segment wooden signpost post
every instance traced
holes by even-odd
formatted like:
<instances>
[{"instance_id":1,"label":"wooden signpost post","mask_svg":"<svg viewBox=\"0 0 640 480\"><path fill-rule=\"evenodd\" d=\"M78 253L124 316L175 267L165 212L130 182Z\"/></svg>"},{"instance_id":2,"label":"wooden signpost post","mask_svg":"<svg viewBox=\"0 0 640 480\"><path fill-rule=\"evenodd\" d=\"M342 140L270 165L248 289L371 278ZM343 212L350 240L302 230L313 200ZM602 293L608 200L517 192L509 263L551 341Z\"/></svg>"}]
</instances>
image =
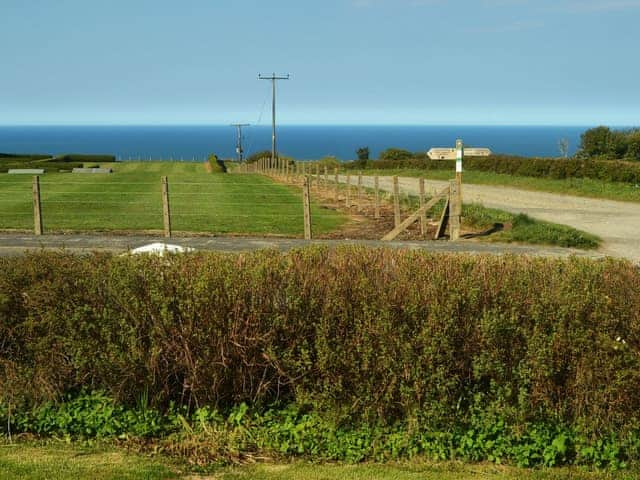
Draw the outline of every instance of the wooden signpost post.
<instances>
[{"instance_id":1,"label":"wooden signpost post","mask_svg":"<svg viewBox=\"0 0 640 480\"><path fill-rule=\"evenodd\" d=\"M462 199L462 179L463 169L464 147L463 140L459 139L456 142L456 181L458 185L458 189L459 201L461 205Z\"/></svg>"}]
</instances>

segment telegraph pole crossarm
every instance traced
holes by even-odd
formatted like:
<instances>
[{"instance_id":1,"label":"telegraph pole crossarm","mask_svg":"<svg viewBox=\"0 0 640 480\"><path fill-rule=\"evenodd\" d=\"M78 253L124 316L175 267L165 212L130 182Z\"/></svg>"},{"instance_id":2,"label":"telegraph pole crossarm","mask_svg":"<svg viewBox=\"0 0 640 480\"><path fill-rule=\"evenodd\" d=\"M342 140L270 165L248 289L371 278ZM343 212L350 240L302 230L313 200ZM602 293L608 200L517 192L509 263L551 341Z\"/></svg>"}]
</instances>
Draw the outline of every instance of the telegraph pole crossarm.
<instances>
[{"instance_id":1,"label":"telegraph pole crossarm","mask_svg":"<svg viewBox=\"0 0 640 480\"><path fill-rule=\"evenodd\" d=\"M287 74L286 76L278 76L274 73L268 76L266 75L259 74L258 78L261 80L270 80L272 83L272 142L271 165L275 165L275 160L277 156L276 133L276 82L279 80L289 80L291 75Z\"/></svg>"}]
</instances>

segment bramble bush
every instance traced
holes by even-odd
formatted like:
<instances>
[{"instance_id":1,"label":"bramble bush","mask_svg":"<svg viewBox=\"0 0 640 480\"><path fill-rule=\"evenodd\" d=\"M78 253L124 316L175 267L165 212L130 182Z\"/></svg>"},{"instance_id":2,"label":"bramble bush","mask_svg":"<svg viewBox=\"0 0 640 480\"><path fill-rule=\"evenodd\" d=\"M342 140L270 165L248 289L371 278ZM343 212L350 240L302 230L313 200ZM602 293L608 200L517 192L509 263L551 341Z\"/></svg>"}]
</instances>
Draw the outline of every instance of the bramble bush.
<instances>
[{"instance_id":1,"label":"bramble bush","mask_svg":"<svg viewBox=\"0 0 640 480\"><path fill-rule=\"evenodd\" d=\"M640 458L640 391L640 271L630 263L616 260L556 259L436 255L423 252L347 247L332 249L313 247L282 254L272 251L243 254L202 253L164 257L36 253L0 260L0 423L13 422L14 429L49 435L181 436L180 447L208 458L264 450L351 461L424 455L436 458L488 459L526 465L576 463L617 467ZM108 426L112 415L122 427ZM49 420L61 416L71 421Z\"/></svg>"}]
</instances>

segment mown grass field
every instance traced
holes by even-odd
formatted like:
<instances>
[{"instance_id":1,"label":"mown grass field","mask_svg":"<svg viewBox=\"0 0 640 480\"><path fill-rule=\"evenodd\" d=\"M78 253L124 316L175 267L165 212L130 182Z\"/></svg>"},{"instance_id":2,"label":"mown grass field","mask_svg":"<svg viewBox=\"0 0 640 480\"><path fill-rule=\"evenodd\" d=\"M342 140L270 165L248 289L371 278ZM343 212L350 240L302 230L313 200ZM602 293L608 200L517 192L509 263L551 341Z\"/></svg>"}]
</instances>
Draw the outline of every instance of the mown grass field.
<instances>
[{"instance_id":1,"label":"mown grass field","mask_svg":"<svg viewBox=\"0 0 640 480\"><path fill-rule=\"evenodd\" d=\"M205 473L191 473L188 466L181 465L159 456L151 457L138 455L108 447L88 447L61 445L15 445L0 445L0 480L73 480L89 478L96 480L158 480L173 479L206 480L316 480L342 479L349 480L462 480L496 479L513 480L624 480L637 478L638 473L630 471L615 472L593 471L578 469L545 469L529 470L504 467L488 464L471 464L453 463L431 464L427 463L339 465L322 465L301 463L212 468Z\"/></svg>"},{"instance_id":2,"label":"mown grass field","mask_svg":"<svg viewBox=\"0 0 640 480\"><path fill-rule=\"evenodd\" d=\"M572 178L563 180L516 176L503 174L467 170L464 174L464 183L506 186L526 190L539 191L587 197L633 202L640 202L640 186L624 183L607 182L585 178ZM384 169L382 170L366 170L367 175L382 175L389 176L393 175L409 177L423 177L427 179L442 180L449 180L452 176L452 172L448 170L393 169Z\"/></svg>"},{"instance_id":3,"label":"mown grass field","mask_svg":"<svg viewBox=\"0 0 640 480\"><path fill-rule=\"evenodd\" d=\"M201 163L157 162L128 162L102 165L113 168L115 173L110 175L84 175L65 173L48 173L40 177L44 231L161 231L163 226L161 191L161 176L168 176L173 230L183 232L197 232L300 236L303 232L303 210L300 190L293 187L277 184L260 175L209 174ZM0 174L0 229L22 229L29 230L33 228L32 194L32 176ZM342 214L312 204L313 228L318 233L329 232L339 227L346 219Z\"/></svg>"}]
</instances>

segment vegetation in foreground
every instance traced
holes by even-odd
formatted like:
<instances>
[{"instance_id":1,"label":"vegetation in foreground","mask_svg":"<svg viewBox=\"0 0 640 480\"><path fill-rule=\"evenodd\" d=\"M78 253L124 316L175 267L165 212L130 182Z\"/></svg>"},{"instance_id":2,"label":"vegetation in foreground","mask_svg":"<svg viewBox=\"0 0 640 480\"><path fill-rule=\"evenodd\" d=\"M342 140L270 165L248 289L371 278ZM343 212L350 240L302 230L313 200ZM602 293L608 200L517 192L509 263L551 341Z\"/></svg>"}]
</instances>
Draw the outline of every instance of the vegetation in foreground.
<instances>
[{"instance_id":1,"label":"vegetation in foreground","mask_svg":"<svg viewBox=\"0 0 640 480\"><path fill-rule=\"evenodd\" d=\"M185 478L191 479L244 480L317 480L336 479L359 480L458 480L492 479L521 480L623 480L636 478L635 472L609 472L562 468L527 470L486 464L438 463L416 462L409 463L345 465L296 463L286 464L262 464L210 469L209 473L193 474L188 466L178 465L160 456L139 456L108 447L33 444L0 445L0 480L74 480L88 478L99 480L163 480Z\"/></svg>"},{"instance_id":2,"label":"vegetation in foreground","mask_svg":"<svg viewBox=\"0 0 640 480\"><path fill-rule=\"evenodd\" d=\"M44 231L162 231L163 219L160 177L168 175L173 231L300 236L303 232L303 214L301 196L297 189L278 184L260 175L228 175L207 173L203 163L157 162L125 162L101 165L113 168L115 174L95 175L48 173L41 178ZM33 229L32 176L10 175L0 174L0 229ZM315 232L320 233L335 230L347 220L340 213L312 204Z\"/></svg>"},{"instance_id":3,"label":"vegetation in foreground","mask_svg":"<svg viewBox=\"0 0 640 480\"><path fill-rule=\"evenodd\" d=\"M13 432L74 439L114 438L204 465L268 458L357 462L417 459L488 461L526 466L582 465L615 470L632 466L640 460L640 394L640 271L629 262L437 255L422 252L344 247L336 249L308 248L282 254L270 251L247 254L192 254L160 258L38 254L0 259L0 426Z\"/></svg>"}]
</instances>

